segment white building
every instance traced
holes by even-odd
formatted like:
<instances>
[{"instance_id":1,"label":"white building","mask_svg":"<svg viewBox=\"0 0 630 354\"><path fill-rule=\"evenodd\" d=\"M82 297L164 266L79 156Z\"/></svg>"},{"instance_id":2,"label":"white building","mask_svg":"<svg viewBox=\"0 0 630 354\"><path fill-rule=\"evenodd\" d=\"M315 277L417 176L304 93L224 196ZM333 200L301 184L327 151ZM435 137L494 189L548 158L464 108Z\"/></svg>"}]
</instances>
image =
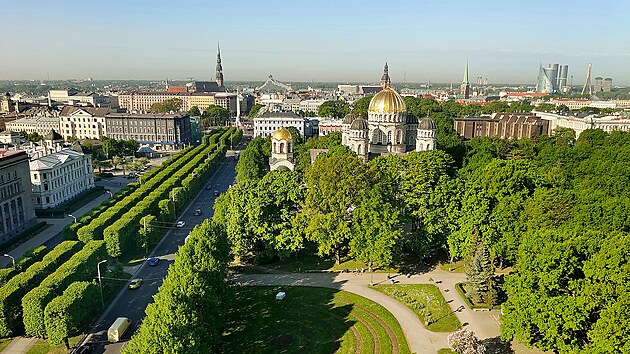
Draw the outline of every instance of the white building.
<instances>
[{"instance_id":1,"label":"white building","mask_svg":"<svg viewBox=\"0 0 630 354\"><path fill-rule=\"evenodd\" d=\"M310 100L305 100L301 101L299 105L299 109L305 112L310 112L317 113L319 108L326 100L322 99L308 99Z\"/></svg>"},{"instance_id":2,"label":"white building","mask_svg":"<svg viewBox=\"0 0 630 354\"><path fill-rule=\"evenodd\" d=\"M33 195L33 203L36 209L44 209L53 208L64 202L69 200L83 192L94 187L94 183L92 170L91 157L87 155L72 149L61 149L63 150L30 161L30 171Z\"/></svg>"},{"instance_id":3,"label":"white building","mask_svg":"<svg viewBox=\"0 0 630 354\"><path fill-rule=\"evenodd\" d=\"M102 136L106 136L105 116L111 109L103 107L102 108L78 107L66 106L62 111L59 118L60 122L60 133L66 140L70 137L78 139L98 139Z\"/></svg>"},{"instance_id":4,"label":"white building","mask_svg":"<svg viewBox=\"0 0 630 354\"><path fill-rule=\"evenodd\" d=\"M615 130L626 131L630 131L630 118L616 115L604 116L591 115L584 117L578 117L547 112L542 112L534 111L534 113L543 119L549 121L549 131L553 131L556 127L569 128L573 129L576 133L577 138L584 130L591 129L600 129L608 133Z\"/></svg>"},{"instance_id":5,"label":"white building","mask_svg":"<svg viewBox=\"0 0 630 354\"><path fill-rule=\"evenodd\" d=\"M270 136L281 127L294 127L299 131L302 136L304 136L305 124L304 118L292 112L278 112L266 111L254 117L254 138L259 136L263 137Z\"/></svg>"},{"instance_id":6,"label":"white building","mask_svg":"<svg viewBox=\"0 0 630 354\"><path fill-rule=\"evenodd\" d=\"M11 131L20 132L24 131L29 134L33 133L37 133L41 135L47 135L51 130L59 131L59 117L37 117L33 118L23 118L12 121L5 124L7 130Z\"/></svg>"},{"instance_id":7,"label":"white building","mask_svg":"<svg viewBox=\"0 0 630 354\"><path fill-rule=\"evenodd\" d=\"M84 93L74 89L63 89L61 90L50 90L48 98L53 101L71 105L90 105L94 107L105 107L118 108L118 96L108 96L97 94L93 92Z\"/></svg>"},{"instance_id":8,"label":"white building","mask_svg":"<svg viewBox=\"0 0 630 354\"><path fill-rule=\"evenodd\" d=\"M285 127L281 127L271 135L271 157L269 158L270 170L272 171L277 169L284 168L291 170L294 170L293 147L292 137L289 131Z\"/></svg>"}]
</instances>

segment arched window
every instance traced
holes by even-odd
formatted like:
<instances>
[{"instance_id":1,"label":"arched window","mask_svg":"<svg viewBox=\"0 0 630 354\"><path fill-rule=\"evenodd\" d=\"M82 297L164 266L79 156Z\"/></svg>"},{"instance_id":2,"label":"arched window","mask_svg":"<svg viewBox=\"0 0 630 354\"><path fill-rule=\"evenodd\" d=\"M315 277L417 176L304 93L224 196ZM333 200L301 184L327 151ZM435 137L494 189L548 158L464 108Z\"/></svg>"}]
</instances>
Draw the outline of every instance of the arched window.
<instances>
[{"instance_id":1,"label":"arched window","mask_svg":"<svg viewBox=\"0 0 630 354\"><path fill-rule=\"evenodd\" d=\"M423 151L423 144L420 143L418 146L418 151Z\"/></svg>"},{"instance_id":2,"label":"arched window","mask_svg":"<svg viewBox=\"0 0 630 354\"><path fill-rule=\"evenodd\" d=\"M390 130L387 134L387 143L390 144L392 143L392 133Z\"/></svg>"},{"instance_id":3,"label":"arched window","mask_svg":"<svg viewBox=\"0 0 630 354\"><path fill-rule=\"evenodd\" d=\"M276 153L277 153L276 141L275 143L274 141L273 146L273 152Z\"/></svg>"},{"instance_id":4,"label":"arched window","mask_svg":"<svg viewBox=\"0 0 630 354\"><path fill-rule=\"evenodd\" d=\"M287 146L288 153L291 153L292 151L292 147L290 141L289 143L288 141Z\"/></svg>"},{"instance_id":5,"label":"arched window","mask_svg":"<svg viewBox=\"0 0 630 354\"><path fill-rule=\"evenodd\" d=\"M399 130L397 132L397 144L401 144L402 140L402 132L403 131Z\"/></svg>"},{"instance_id":6,"label":"arched window","mask_svg":"<svg viewBox=\"0 0 630 354\"><path fill-rule=\"evenodd\" d=\"M362 147L360 143L357 148L357 154L359 155L363 154L361 152L361 149Z\"/></svg>"},{"instance_id":7,"label":"arched window","mask_svg":"<svg viewBox=\"0 0 630 354\"><path fill-rule=\"evenodd\" d=\"M279 153L285 153L284 148L284 143L280 143L279 149L280 149Z\"/></svg>"}]
</instances>

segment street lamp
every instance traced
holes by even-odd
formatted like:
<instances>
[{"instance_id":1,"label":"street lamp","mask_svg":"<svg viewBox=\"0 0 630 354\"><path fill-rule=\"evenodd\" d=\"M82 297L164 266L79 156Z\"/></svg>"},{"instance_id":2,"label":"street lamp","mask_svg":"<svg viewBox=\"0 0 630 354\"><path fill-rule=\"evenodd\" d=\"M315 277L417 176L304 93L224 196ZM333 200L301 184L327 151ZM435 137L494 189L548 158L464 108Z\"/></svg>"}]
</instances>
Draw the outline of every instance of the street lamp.
<instances>
[{"instance_id":1,"label":"street lamp","mask_svg":"<svg viewBox=\"0 0 630 354\"><path fill-rule=\"evenodd\" d=\"M74 219L74 223L78 222L77 221L77 218L71 214L68 214L68 216L73 218Z\"/></svg>"},{"instance_id":2,"label":"street lamp","mask_svg":"<svg viewBox=\"0 0 630 354\"><path fill-rule=\"evenodd\" d=\"M99 285L100 289L101 297L102 308L104 308L104 302L102 285L101 278L100 268L100 264L105 263L108 261L106 260L102 260L104 261L100 261L97 265L97 270Z\"/></svg>"},{"instance_id":3,"label":"street lamp","mask_svg":"<svg viewBox=\"0 0 630 354\"><path fill-rule=\"evenodd\" d=\"M16 267L15 260L15 258L7 254L4 254L5 257L8 257L12 259L13 267L14 268Z\"/></svg>"}]
</instances>

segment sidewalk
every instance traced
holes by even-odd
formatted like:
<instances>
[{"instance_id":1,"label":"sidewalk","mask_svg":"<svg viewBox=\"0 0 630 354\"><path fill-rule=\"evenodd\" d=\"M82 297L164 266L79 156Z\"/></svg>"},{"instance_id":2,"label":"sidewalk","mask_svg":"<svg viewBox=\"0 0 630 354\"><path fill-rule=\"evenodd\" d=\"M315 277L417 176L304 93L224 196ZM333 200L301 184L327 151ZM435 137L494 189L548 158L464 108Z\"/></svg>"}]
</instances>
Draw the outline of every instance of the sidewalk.
<instances>
[{"instance_id":1,"label":"sidewalk","mask_svg":"<svg viewBox=\"0 0 630 354\"><path fill-rule=\"evenodd\" d=\"M44 221L51 225L33 237L9 252L9 254L17 260L28 250L38 246L42 245L59 234L65 226L74 222L73 218L67 217L62 219L58 218L37 218L38 222ZM99 206L103 201L109 198L108 192L103 194L72 213L77 219L85 214L95 207ZM127 184L108 183L105 187L113 193L115 193ZM11 263L11 260L7 257L3 257L0 261L0 267L5 267ZM99 182L97 185L101 185Z\"/></svg>"},{"instance_id":2,"label":"sidewalk","mask_svg":"<svg viewBox=\"0 0 630 354\"><path fill-rule=\"evenodd\" d=\"M25 353L37 342L37 338L32 337L26 338L28 337L18 337L13 339L11 343L2 351L2 354L20 354Z\"/></svg>"}]
</instances>

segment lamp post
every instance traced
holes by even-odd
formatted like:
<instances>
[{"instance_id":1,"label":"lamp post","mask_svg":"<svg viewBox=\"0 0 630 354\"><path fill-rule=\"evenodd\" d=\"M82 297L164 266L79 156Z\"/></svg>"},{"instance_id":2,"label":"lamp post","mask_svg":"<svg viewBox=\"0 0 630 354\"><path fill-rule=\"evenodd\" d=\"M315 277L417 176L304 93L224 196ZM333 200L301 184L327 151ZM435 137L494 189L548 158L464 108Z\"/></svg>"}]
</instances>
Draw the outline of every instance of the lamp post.
<instances>
[{"instance_id":1,"label":"lamp post","mask_svg":"<svg viewBox=\"0 0 630 354\"><path fill-rule=\"evenodd\" d=\"M8 257L12 259L13 267L14 268L16 267L15 260L16 259L8 254L4 254L5 257Z\"/></svg>"},{"instance_id":2,"label":"lamp post","mask_svg":"<svg viewBox=\"0 0 630 354\"><path fill-rule=\"evenodd\" d=\"M176 205L175 192L176 188L175 188L171 191L173 206L173 216L174 222L176 219Z\"/></svg>"},{"instance_id":3,"label":"lamp post","mask_svg":"<svg viewBox=\"0 0 630 354\"><path fill-rule=\"evenodd\" d=\"M77 218L71 214L68 214L68 216L73 218L74 219L74 223L78 222L77 221Z\"/></svg>"},{"instance_id":4,"label":"lamp post","mask_svg":"<svg viewBox=\"0 0 630 354\"><path fill-rule=\"evenodd\" d=\"M104 261L100 261L97 265L97 270L99 285L100 289L101 297L102 308L104 308L104 302L102 285L101 278L100 268L100 264L107 262L107 260L102 260Z\"/></svg>"}]
</instances>

